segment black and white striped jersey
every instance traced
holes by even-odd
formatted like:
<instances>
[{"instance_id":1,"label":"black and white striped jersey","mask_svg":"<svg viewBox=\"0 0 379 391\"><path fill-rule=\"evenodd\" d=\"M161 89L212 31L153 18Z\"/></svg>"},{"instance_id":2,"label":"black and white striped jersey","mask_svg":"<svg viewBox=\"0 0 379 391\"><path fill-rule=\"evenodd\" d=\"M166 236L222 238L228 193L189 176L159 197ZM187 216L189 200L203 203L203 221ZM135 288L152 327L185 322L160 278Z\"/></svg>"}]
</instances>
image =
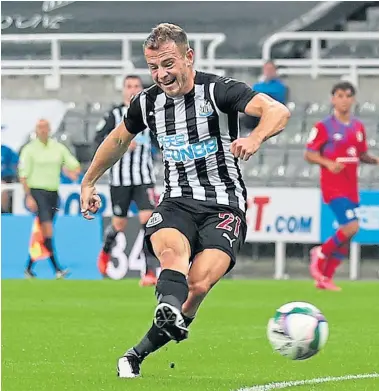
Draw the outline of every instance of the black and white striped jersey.
<instances>
[{"instance_id":1,"label":"black and white striped jersey","mask_svg":"<svg viewBox=\"0 0 379 391\"><path fill-rule=\"evenodd\" d=\"M127 151L121 159L110 169L109 176L109 181L112 186L122 186L149 185L155 183L155 177L153 169L153 163L152 158L150 130L146 128L134 138L137 144L136 149ZM95 138L95 142L98 147L106 136L121 122L123 117L128 112L128 107L123 104L117 106L107 113L97 126L97 132Z\"/></svg>"},{"instance_id":2,"label":"black and white striped jersey","mask_svg":"<svg viewBox=\"0 0 379 391\"><path fill-rule=\"evenodd\" d=\"M124 117L125 126L129 132L136 134L150 128L156 136L163 155L164 165L165 170L163 199L181 197L195 199L238 208L246 211L246 189L241 174L238 161L230 151L231 144L239 135L238 112L243 112L247 104L257 93L244 83L207 73L197 72L195 78L195 84L193 90L184 96L175 98L168 97L158 86L153 86L145 90L134 98L128 111Z\"/></svg>"}]
</instances>

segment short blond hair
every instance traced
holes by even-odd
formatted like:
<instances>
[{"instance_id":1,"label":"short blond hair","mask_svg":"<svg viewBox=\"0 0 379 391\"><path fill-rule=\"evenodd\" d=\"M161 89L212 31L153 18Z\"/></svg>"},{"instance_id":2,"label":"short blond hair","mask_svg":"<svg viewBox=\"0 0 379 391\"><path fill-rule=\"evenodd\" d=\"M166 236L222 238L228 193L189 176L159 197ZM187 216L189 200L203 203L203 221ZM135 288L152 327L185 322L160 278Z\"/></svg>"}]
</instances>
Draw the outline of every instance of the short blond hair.
<instances>
[{"instance_id":1,"label":"short blond hair","mask_svg":"<svg viewBox=\"0 0 379 391\"><path fill-rule=\"evenodd\" d=\"M172 41L178 46L186 50L189 48L188 38L186 32L180 27L176 25L168 23L161 23L152 29L151 33L149 35L146 39L143 45L144 49L148 48L149 49L157 50L161 44L166 43Z\"/></svg>"}]
</instances>

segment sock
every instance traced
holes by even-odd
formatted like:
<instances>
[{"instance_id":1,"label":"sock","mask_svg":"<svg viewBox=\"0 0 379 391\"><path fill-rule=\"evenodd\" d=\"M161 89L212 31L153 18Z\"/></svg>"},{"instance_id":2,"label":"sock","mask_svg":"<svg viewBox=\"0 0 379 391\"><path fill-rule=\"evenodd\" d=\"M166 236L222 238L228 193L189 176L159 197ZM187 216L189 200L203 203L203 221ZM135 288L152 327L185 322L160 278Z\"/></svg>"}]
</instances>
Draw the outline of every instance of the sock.
<instances>
[{"instance_id":1,"label":"sock","mask_svg":"<svg viewBox=\"0 0 379 391\"><path fill-rule=\"evenodd\" d=\"M181 311L182 305L186 300L188 296L188 286L187 281L185 275L177 271L169 269L164 269L160 274L156 287L156 294L159 304L163 302L172 305Z\"/></svg>"},{"instance_id":2,"label":"sock","mask_svg":"<svg viewBox=\"0 0 379 391\"><path fill-rule=\"evenodd\" d=\"M154 324L152 326L147 333L137 345L133 347L134 352L138 357L141 361L147 357L151 353L159 349L168 343L171 339ZM186 316L182 314L183 317L187 326L188 327L192 323L194 319ZM127 353L134 354L130 349Z\"/></svg>"},{"instance_id":3,"label":"sock","mask_svg":"<svg viewBox=\"0 0 379 391\"><path fill-rule=\"evenodd\" d=\"M323 255L327 258L331 256L331 254L337 250L343 244L349 240L349 238L343 233L341 229L339 229L336 233L325 242L321 247L321 251Z\"/></svg>"},{"instance_id":4,"label":"sock","mask_svg":"<svg viewBox=\"0 0 379 391\"><path fill-rule=\"evenodd\" d=\"M52 242L52 238L45 238L44 240L44 244L47 250L49 251L50 255L50 260L56 272L59 271L61 271L60 267L59 267L55 258L54 253Z\"/></svg>"},{"instance_id":5,"label":"sock","mask_svg":"<svg viewBox=\"0 0 379 391\"><path fill-rule=\"evenodd\" d=\"M342 260L337 258L333 258L335 257L331 258L327 261L324 271L324 276L328 278L332 279L338 267L342 262Z\"/></svg>"},{"instance_id":6,"label":"sock","mask_svg":"<svg viewBox=\"0 0 379 391\"><path fill-rule=\"evenodd\" d=\"M342 262L344 258L346 258L348 254L349 250L349 243L351 242L346 242L348 243L345 243L337 249L325 263L324 268L320 270L324 270L324 276L328 278L333 278L334 274L335 274L336 270Z\"/></svg>"},{"instance_id":7,"label":"sock","mask_svg":"<svg viewBox=\"0 0 379 391\"><path fill-rule=\"evenodd\" d=\"M107 230L106 237L104 242L103 251L107 254L109 253L116 237L118 233L112 224Z\"/></svg>"},{"instance_id":8,"label":"sock","mask_svg":"<svg viewBox=\"0 0 379 391\"><path fill-rule=\"evenodd\" d=\"M27 265L27 271L31 272L32 271L33 261L30 255L29 256L29 257Z\"/></svg>"},{"instance_id":9,"label":"sock","mask_svg":"<svg viewBox=\"0 0 379 391\"><path fill-rule=\"evenodd\" d=\"M167 344L171 339L163 332L153 323L151 327L147 333L137 345L133 349L138 357L141 361L150 354Z\"/></svg>"}]
</instances>

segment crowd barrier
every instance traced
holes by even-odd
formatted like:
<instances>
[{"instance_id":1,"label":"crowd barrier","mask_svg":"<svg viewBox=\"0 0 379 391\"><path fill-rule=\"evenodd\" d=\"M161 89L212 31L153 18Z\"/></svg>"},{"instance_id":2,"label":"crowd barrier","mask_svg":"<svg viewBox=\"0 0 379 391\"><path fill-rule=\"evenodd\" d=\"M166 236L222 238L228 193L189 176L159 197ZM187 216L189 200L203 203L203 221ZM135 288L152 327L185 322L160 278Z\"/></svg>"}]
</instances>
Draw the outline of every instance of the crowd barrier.
<instances>
[{"instance_id":1,"label":"crowd barrier","mask_svg":"<svg viewBox=\"0 0 379 391\"><path fill-rule=\"evenodd\" d=\"M322 201L319 189L309 188L248 188L247 242L274 243L276 247L275 262L275 278L279 279L284 278L286 259L286 243L319 243L332 234L337 225L328 207ZM109 218L112 214L108 185L98 185L97 190L102 200L102 209L93 221L87 221L80 217L80 187L76 185L62 185L60 189L60 202L58 214L56 237L58 250L62 259L73 271L72 278L101 278L96 267L96 260L101 244L103 230L109 223ZM6 185L13 191L13 215L2 215L2 240L3 278L18 278L22 276L23 267L26 260L32 222L32 218L25 205L23 192L20 184ZM109 269L110 277L116 279L138 275L144 264L142 249L142 232L136 217L137 209L133 203L129 212L131 220L126 233L120 235L116 249L116 267ZM357 210L361 228L351 244L350 267L350 279L359 278L360 245L379 244L379 191L361 191L361 207ZM157 187L157 192L162 190ZM12 271L7 270L10 266Z\"/></svg>"}]
</instances>

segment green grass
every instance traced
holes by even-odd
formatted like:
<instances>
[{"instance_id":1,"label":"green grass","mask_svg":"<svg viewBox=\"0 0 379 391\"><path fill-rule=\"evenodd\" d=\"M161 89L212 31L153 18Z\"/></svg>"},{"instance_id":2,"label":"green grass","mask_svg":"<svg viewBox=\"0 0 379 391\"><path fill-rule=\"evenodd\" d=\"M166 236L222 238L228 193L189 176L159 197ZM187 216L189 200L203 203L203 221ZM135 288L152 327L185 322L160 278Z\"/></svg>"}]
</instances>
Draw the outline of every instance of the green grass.
<instances>
[{"instance_id":1,"label":"green grass","mask_svg":"<svg viewBox=\"0 0 379 391\"><path fill-rule=\"evenodd\" d=\"M223 281L211 293L199 311L198 317L191 327L190 339L179 344L171 343L160 351L150 356L143 365L143 377L138 379L117 379L116 374L116 360L141 337L150 325L155 304L153 289L139 287L136 280L112 281L18 281L4 280L2 284L2 384L4 391L64 391L109 391L114 390L185 391L193 390L226 391L275 381L298 380L320 377L379 372L379 283L342 283L343 292L317 292L311 282L287 281ZM324 350L310 360L294 362L273 353L266 338L266 323L276 308L289 301L309 301L321 309L329 321L330 337ZM297 387L296 390L312 391L349 390L379 390L379 379L362 380ZM174 369L169 368L172 361L176 364Z\"/></svg>"}]
</instances>

